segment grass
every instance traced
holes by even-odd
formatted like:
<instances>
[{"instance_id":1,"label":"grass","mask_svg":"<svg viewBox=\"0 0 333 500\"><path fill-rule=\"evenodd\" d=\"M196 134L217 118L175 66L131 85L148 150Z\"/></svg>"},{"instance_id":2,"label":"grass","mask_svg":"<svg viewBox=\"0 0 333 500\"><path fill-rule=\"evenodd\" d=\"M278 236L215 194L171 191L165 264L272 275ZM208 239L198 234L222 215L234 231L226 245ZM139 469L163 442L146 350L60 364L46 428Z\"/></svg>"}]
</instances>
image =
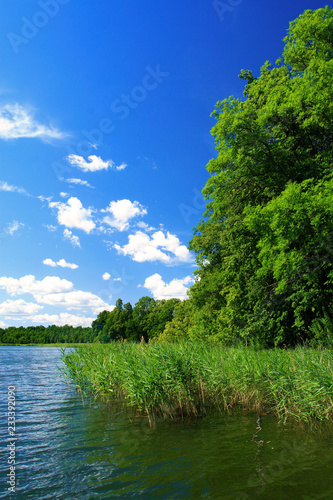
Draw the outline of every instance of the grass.
<instances>
[{"instance_id":1,"label":"grass","mask_svg":"<svg viewBox=\"0 0 333 500\"><path fill-rule=\"evenodd\" d=\"M157 415L166 418L199 417L214 409L225 411L237 407L261 413L273 412L284 421L289 417L308 422L314 419L323 420L333 420L333 351L302 348L291 350L257 350L245 347L227 348L217 345L198 343L140 344L116 342L107 345L93 344L76 347L74 351L67 353L63 349L64 373L81 393L104 399L111 404L122 404L140 414L147 415L151 422Z\"/></svg>"}]
</instances>

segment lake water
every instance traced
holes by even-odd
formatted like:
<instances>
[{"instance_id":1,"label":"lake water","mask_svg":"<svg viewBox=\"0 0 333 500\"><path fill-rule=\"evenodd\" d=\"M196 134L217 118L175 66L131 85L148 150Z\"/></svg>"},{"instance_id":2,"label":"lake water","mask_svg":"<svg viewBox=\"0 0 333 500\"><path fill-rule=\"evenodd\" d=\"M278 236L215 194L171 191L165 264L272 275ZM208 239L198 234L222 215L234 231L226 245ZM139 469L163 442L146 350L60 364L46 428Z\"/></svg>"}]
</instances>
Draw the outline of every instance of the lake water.
<instances>
[{"instance_id":1,"label":"lake water","mask_svg":"<svg viewBox=\"0 0 333 500\"><path fill-rule=\"evenodd\" d=\"M137 418L93 404L83 406L81 398L75 395L61 375L57 367L61 366L60 349L53 347L2 347L0 351L1 396L0 401L0 443L0 498L27 499L59 499L70 500L143 498L148 499L233 499L237 500L256 499L333 499L333 427L324 425L316 430L291 424L279 425L272 415L262 415L260 426L257 430L257 414L214 415L192 422L168 422L158 421L152 429L145 418ZM8 429L8 387L15 387L15 432L10 437ZM14 459L16 463L11 477L16 493L10 491L9 461Z\"/></svg>"}]
</instances>

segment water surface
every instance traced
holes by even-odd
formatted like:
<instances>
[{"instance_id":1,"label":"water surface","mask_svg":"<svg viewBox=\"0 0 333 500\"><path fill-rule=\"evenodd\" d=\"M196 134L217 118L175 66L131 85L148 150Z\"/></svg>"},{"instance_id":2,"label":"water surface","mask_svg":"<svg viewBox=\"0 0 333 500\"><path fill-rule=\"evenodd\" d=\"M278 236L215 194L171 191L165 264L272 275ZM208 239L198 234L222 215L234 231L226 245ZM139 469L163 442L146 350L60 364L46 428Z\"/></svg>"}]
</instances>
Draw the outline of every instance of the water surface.
<instances>
[{"instance_id":1,"label":"water surface","mask_svg":"<svg viewBox=\"0 0 333 500\"><path fill-rule=\"evenodd\" d=\"M316 430L295 424L279 425L273 415L263 415L259 430L256 414L212 415L193 422L158 422L152 429L145 418L134 418L124 412L106 411L105 407L93 403L84 405L62 377L57 367L61 365L59 347L6 347L0 348L0 416L1 420L0 439L2 445L0 457L0 498L85 500L110 498L177 499L233 499L237 500L256 499L333 499L333 428L325 424ZM16 386L15 473L16 493L9 492L7 482L9 449L5 446L11 442L7 426L7 386Z\"/></svg>"}]
</instances>

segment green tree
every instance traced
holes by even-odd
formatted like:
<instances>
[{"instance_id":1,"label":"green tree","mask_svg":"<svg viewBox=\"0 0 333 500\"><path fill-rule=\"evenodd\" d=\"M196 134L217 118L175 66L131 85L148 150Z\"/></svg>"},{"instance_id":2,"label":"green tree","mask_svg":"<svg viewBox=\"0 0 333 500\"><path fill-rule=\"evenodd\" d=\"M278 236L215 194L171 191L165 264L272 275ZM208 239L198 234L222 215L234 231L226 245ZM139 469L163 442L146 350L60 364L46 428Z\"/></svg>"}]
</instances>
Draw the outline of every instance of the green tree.
<instances>
[{"instance_id":1,"label":"green tree","mask_svg":"<svg viewBox=\"0 0 333 500\"><path fill-rule=\"evenodd\" d=\"M254 77L251 71L242 71L240 77L246 81L243 100L231 97L217 103L214 113L217 122L212 130L218 155L206 165L210 176L203 191L207 202L205 216L197 226L189 247L196 252L199 268L195 285L191 289L190 296L197 311L193 328L199 335L208 333L227 342L239 339L258 338L259 325L267 314L271 319L271 326L267 339L268 343L296 342L302 331L329 312L322 307L324 300L315 301L317 306L303 310L300 304L308 286L306 280L297 280L298 292L293 288L284 288L278 281L272 264L278 253L268 249L269 245L281 246L284 236L282 218L279 229L280 233L271 238L272 229L265 218L266 225L259 225L259 218L283 208L287 222L289 217L296 224L294 213L288 209L286 203L291 203L290 192L300 185L305 193L310 186L303 182L312 179L311 189L308 194L309 214L320 212L324 219L327 215L327 206L316 207L315 197L320 197L320 189L314 190L315 185L332 178L333 152L332 130L333 114L333 10L328 7L314 11L308 10L289 25L282 59L272 66L269 62L265 63L258 78ZM297 260L289 269L289 277L281 273L281 280L290 280L293 273L299 275L304 263L312 259L310 240L300 231L298 242L300 246ZM326 299L330 283L322 280L326 277L330 281L330 271L327 258L321 271L321 284L312 289ZM270 262L271 268L262 261L264 255L275 255ZM323 231L325 226L318 224L316 230ZM324 255L332 254L330 245ZM330 188L327 184L327 201ZM285 295L281 301L281 290Z\"/></svg>"},{"instance_id":2,"label":"green tree","mask_svg":"<svg viewBox=\"0 0 333 500\"><path fill-rule=\"evenodd\" d=\"M153 309L155 304L155 300L149 296L145 296L140 298L138 302L135 305L133 310L132 321L130 325L133 336L132 334L131 338L134 339L139 340L143 337L147 341L149 338L149 323L148 318L150 313Z\"/></svg>"},{"instance_id":3,"label":"green tree","mask_svg":"<svg viewBox=\"0 0 333 500\"><path fill-rule=\"evenodd\" d=\"M117 299L115 309L108 315L107 320L103 328L103 338L107 337L110 340L114 340L123 339L127 337L126 328L127 322L131 319L133 310L131 304L127 302L124 307L122 299Z\"/></svg>"},{"instance_id":4,"label":"green tree","mask_svg":"<svg viewBox=\"0 0 333 500\"><path fill-rule=\"evenodd\" d=\"M122 311L123 307L123 303L122 299L118 298L120 299L117 299L116 304L116 308L120 311Z\"/></svg>"},{"instance_id":5,"label":"green tree","mask_svg":"<svg viewBox=\"0 0 333 500\"><path fill-rule=\"evenodd\" d=\"M177 341L186 338L186 339L191 338L192 334L193 334L192 329L194 322L195 312L192 301L187 299L183 301L179 301L175 304L173 314L171 320L166 323L163 332L158 336L158 340L163 341Z\"/></svg>"},{"instance_id":6,"label":"green tree","mask_svg":"<svg viewBox=\"0 0 333 500\"><path fill-rule=\"evenodd\" d=\"M293 343L309 340L316 336L318 328L318 319L327 325L333 310L333 180L315 183L310 179L300 184L290 183L280 196L276 198L263 207L250 208L245 219L245 224L258 235L258 266L255 279L256 289L252 291L256 299L252 316L252 330L268 343ZM330 322L330 330L333 331L333 322Z\"/></svg>"},{"instance_id":7,"label":"green tree","mask_svg":"<svg viewBox=\"0 0 333 500\"><path fill-rule=\"evenodd\" d=\"M110 314L110 311L105 310L98 314L97 319L92 322L92 329L94 333L95 336L98 336L99 334L103 329L107 321Z\"/></svg>"},{"instance_id":8,"label":"green tree","mask_svg":"<svg viewBox=\"0 0 333 500\"><path fill-rule=\"evenodd\" d=\"M146 318L146 333L149 339L155 338L161 334L164 330L166 326L173 318L175 308L180 301L179 299L173 298L174 299L162 300L155 300L151 305L149 309L149 313Z\"/></svg>"}]
</instances>

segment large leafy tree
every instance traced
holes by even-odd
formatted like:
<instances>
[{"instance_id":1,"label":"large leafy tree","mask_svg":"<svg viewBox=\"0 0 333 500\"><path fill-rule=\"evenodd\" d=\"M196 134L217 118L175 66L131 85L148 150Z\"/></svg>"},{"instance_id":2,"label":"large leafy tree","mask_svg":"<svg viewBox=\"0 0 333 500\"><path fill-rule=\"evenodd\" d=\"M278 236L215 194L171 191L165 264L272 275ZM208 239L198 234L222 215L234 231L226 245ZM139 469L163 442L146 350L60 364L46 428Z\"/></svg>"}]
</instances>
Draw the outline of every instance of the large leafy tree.
<instances>
[{"instance_id":1,"label":"large leafy tree","mask_svg":"<svg viewBox=\"0 0 333 500\"><path fill-rule=\"evenodd\" d=\"M333 256L332 246L328 244L324 221L329 218L329 200L333 200L333 193L331 184L333 160L333 10L328 7L314 11L308 10L291 23L286 37L283 56L274 66L266 62L257 78L249 71L242 71L240 77L245 80L244 99L229 98L217 103L214 115L217 121L212 130L218 154L207 166L210 176L203 191L207 202L206 211L196 230L189 247L197 253L198 278L191 290L191 298L198 311L195 328L199 334L209 331L213 335L226 341L244 337L264 337L267 344L293 343L304 337L304 330L311 332L320 321L328 321L332 310L330 261ZM317 262L324 254L325 258L321 266L309 267L311 259ZM306 216L301 217L301 204L307 202ZM294 197L300 201L298 206L293 205ZM317 202L325 191L323 203ZM281 273L277 272L277 261L281 266ZM285 269L282 262L289 262ZM297 242L297 256L294 252Z\"/></svg>"}]
</instances>

